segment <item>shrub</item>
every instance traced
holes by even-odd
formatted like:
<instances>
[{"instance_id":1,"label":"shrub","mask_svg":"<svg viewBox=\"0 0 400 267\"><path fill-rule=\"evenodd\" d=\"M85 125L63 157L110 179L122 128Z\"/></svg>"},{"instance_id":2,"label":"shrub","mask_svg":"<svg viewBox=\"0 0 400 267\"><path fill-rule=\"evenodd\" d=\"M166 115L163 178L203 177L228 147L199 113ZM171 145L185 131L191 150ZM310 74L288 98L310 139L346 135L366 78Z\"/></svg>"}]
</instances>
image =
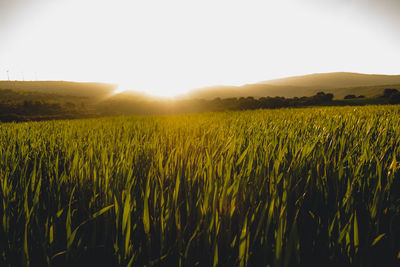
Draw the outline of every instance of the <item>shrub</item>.
<instances>
[{"instance_id":1,"label":"shrub","mask_svg":"<svg viewBox=\"0 0 400 267\"><path fill-rule=\"evenodd\" d=\"M354 99L357 97L353 94L349 94L351 95L347 95L343 98L346 99Z\"/></svg>"}]
</instances>

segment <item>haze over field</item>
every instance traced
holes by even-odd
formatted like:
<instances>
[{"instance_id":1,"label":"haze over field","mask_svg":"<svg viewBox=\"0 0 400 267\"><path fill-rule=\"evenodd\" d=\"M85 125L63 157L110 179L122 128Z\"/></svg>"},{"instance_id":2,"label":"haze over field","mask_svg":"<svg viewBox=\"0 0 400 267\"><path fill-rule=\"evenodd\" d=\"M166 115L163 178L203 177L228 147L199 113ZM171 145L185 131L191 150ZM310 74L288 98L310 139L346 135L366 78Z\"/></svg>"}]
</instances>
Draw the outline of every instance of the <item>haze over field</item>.
<instances>
[{"instance_id":1,"label":"haze over field","mask_svg":"<svg viewBox=\"0 0 400 267\"><path fill-rule=\"evenodd\" d=\"M57 1L0 0L0 80L58 80L104 82L120 85L119 91L132 90L160 96L174 96L187 92L191 89L218 85L239 86L277 78L304 74L342 71L365 73L399 74L400 49L399 27L400 23L399 0L361 0L319 1L313 0L257 1L189 1L185 0L161 1L94 1L63 0ZM289 86L313 87L298 80ZM270 91L279 96L280 88L271 86ZM338 88L339 80L332 80L330 87ZM282 81L275 81L273 85L286 85ZM365 86L368 84L354 84L354 86Z\"/></svg>"}]
</instances>

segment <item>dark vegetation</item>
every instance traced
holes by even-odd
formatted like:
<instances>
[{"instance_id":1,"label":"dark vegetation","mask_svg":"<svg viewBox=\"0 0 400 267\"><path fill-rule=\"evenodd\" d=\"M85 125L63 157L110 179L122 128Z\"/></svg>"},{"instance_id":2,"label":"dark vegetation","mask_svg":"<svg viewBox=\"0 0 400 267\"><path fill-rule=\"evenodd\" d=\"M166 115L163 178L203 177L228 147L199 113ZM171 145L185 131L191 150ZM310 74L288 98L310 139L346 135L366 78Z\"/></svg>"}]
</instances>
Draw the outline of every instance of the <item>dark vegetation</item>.
<instances>
[{"instance_id":1,"label":"dark vegetation","mask_svg":"<svg viewBox=\"0 0 400 267\"><path fill-rule=\"evenodd\" d=\"M354 99L357 97L355 95L351 94L352 95L348 95L343 98L345 99Z\"/></svg>"},{"instance_id":2,"label":"dark vegetation","mask_svg":"<svg viewBox=\"0 0 400 267\"><path fill-rule=\"evenodd\" d=\"M56 102L36 101L26 101L21 102L9 103L0 103L0 121L6 122L17 121L23 121L61 119L68 119L90 117L96 114L90 113L85 107L83 103L80 107L71 102L61 103Z\"/></svg>"},{"instance_id":3,"label":"dark vegetation","mask_svg":"<svg viewBox=\"0 0 400 267\"><path fill-rule=\"evenodd\" d=\"M273 108L294 107L300 107L318 105L324 105L332 102L333 95L320 92L317 95L309 97L294 98L274 97L264 97L257 99L253 97L229 98L222 99L218 98L211 100L198 99L171 101L143 101L134 103L128 100L124 101L123 100L117 101L110 100L99 105L98 109L105 115L139 114L166 114L187 113L213 111L236 110L247 110Z\"/></svg>"},{"instance_id":4,"label":"dark vegetation","mask_svg":"<svg viewBox=\"0 0 400 267\"><path fill-rule=\"evenodd\" d=\"M101 101L94 101L90 98L52 95L30 93L23 93L6 89L8 90L0 90L0 122L43 120L83 118L122 115L146 115L190 113L214 111L237 110L272 109L290 107L327 106L359 105L374 104L396 104L400 103L400 92L396 89L386 89L381 97L371 98L365 98L361 96L350 95L346 96L344 100L334 100L331 93L318 92L316 95L308 97L295 97L291 98L279 97L263 97L259 98L251 97L229 98L216 98L212 100L198 99L164 100L157 100L133 98L117 98L111 97Z\"/></svg>"},{"instance_id":5,"label":"dark vegetation","mask_svg":"<svg viewBox=\"0 0 400 267\"><path fill-rule=\"evenodd\" d=\"M389 104L400 104L400 92L396 89L385 89L382 97L386 99Z\"/></svg>"}]
</instances>

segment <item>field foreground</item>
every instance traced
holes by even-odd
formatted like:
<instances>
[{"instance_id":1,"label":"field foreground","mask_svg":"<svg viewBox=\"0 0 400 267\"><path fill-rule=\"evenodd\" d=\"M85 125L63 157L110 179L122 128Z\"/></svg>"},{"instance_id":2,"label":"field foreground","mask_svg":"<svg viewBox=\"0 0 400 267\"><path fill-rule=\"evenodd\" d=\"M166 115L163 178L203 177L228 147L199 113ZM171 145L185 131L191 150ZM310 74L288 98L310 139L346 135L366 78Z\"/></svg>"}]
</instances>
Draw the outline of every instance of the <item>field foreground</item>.
<instances>
[{"instance_id":1,"label":"field foreground","mask_svg":"<svg viewBox=\"0 0 400 267\"><path fill-rule=\"evenodd\" d=\"M368 266L394 266L399 264L400 240L400 111L398 106L370 106L366 107L335 107L211 113L191 115L141 117L122 117L82 120L0 124L0 266L76 266L80 265L103 266Z\"/></svg>"}]
</instances>

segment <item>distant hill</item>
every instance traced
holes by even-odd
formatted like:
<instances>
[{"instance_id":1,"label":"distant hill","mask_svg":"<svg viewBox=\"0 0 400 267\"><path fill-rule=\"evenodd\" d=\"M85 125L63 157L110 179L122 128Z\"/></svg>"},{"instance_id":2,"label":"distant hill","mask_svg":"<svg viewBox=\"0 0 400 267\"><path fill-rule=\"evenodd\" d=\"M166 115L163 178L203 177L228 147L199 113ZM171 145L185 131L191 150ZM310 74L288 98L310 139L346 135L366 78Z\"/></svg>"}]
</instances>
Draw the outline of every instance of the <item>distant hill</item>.
<instances>
[{"instance_id":1,"label":"distant hill","mask_svg":"<svg viewBox=\"0 0 400 267\"><path fill-rule=\"evenodd\" d=\"M366 97L373 97L382 94L383 90L387 88L392 88L400 90L400 84L390 85L364 86L337 88L324 88L318 87L314 88L310 87L282 86L276 86L265 84L253 84L236 87L234 86L221 86L211 87L195 90L187 94L185 98L213 99L218 97L221 98L244 97L252 96L256 98L263 97L275 97L277 96L289 98L295 97L310 96L314 95L318 92L322 91L326 93L333 93L336 99L341 99L350 94L358 95L362 95Z\"/></svg>"},{"instance_id":2,"label":"distant hill","mask_svg":"<svg viewBox=\"0 0 400 267\"><path fill-rule=\"evenodd\" d=\"M50 93L45 93L33 91L12 90L10 89L0 89L0 103L13 103L25 101L48 101L62 103L68 103L66 102L75 103L80 103L78 104L86 103L90 100L86 97L73 96L65 95L61 95Z\"/></svg>"},{"instance_id":3,"label":"distant hill","mask_svg":"<svg viewBox=\"0 0 400 267\"><path fill-rule=\"evenodd\" d=\"M382 94L384 88L391 88L400 89L400 75L375 75L352 73L334 73L314 74L302 76L298 76L266 81L254 84L249 84L241 86L217 86L202 88L194 90L186 95L187 98L197 98L212 99L217 97L224 98L253 96L257 98L270 96L294 97L311 96L320 91L334 94L336 99L342 98L349 94L362 95L370 97Z\"/></svg>"},{"instance_id":4,"label":"distant hill","mask_svg":"<svg viewBox=\"0 0 400 267\"><path fill-rule=\"evenodd\" d=\"M400 84L400 75L386 75L366 74L354 73L340 72L335 73L323 73L313 74L301 76L296 76L285 78L272 80L261 82L263 84L286 86L294 86L318 88L336 88L357 87L368 86L387 85Z\"/></svg>"},{"instance_id":5,"label":"distant hill","mask_svg":"<svg viewBox=\"0 0 400 267\"><path fill-rule=\"evenodd\" d=\"M61 96L71 96L92 98L96 99L100 99L108 96L113 93L113 91L117 89L117 85L101 83L76 82L56 81L0 81L0 89L5 89L19 91L32 92L36 92L48 94L55 94Z\"/></svg>"},{"instance_id":6,"label":"distant hill","mask_svg":"<svg viewBox=\"0 0 400 267\"><path fill-rule=\"evenodd\" d=\"M400 76L380 75L369 75L350 73L328 73L326 74L315 74L281 79L240 86L218 86L196 89L184 95L170 99L151 96L143 92L130 91L118 92L116 85L99 83L86 83L55 81L0 81L0 122L82 118L117 115L145 115L190 113L210 111L237 110L268 108L296 107L322 105L336 106L349 105L367 105L400 104L400 94L383 97L383 91L388 88L400 90ZM350 99L343 99L347 95L355 95Z\"/></svg>"},{"instance_id":7,"label":"distant hill","mask_svg":"<svg viewBox=\"0 0 400 267\"><path fill-rule=\"evenodd\" d=\"M242 97L246 97L251 96L256 98L265 97L274 97L278 96L287 98L307 96L311 96L321 91L333 94L335 99L343 99L347 94L362 95L367 97L371 97L382 94L383 90L387 88L392 88L400 90L400 75L374 75L354 73L339 72L337 73L328 73L304 75L278 79L240 86L217 86L195 89L184 95L182 95L177 99L206 99ZM112 93L117 89L118 85L99 83L88 83L57 81L0 81L0 90L4 89L19 92L29 92L41 94L47 94L46 99L52 99L66 97L78 97L80 102L86 98L85 102L92 103L100 101L142 101L155 100L156 98L141 92L128 91L117 94ZM35 98L33 94L27 95L16 95L12 96L7 92L7 97L21 98L29 99L44 98L44 96L39 96Z\"/></svg>"}]
</instances>

